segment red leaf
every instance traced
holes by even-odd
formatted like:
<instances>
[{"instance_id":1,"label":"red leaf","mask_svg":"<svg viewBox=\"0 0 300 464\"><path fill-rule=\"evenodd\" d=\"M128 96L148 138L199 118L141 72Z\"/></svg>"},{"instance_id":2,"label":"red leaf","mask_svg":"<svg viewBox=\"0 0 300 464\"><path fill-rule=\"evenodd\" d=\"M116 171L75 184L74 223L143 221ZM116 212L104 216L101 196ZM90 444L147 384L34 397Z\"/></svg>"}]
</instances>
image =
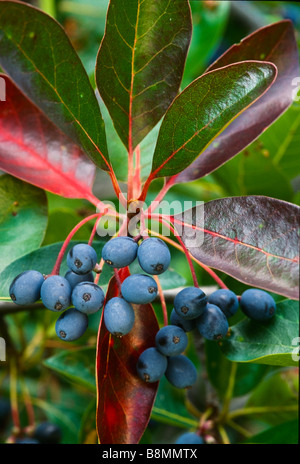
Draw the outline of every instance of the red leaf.
<instances>
[{"instance_id":1,"label":"red leaf","mask_svg":"<svg viewBox=\"0 0 300 464\"><path fill-rule=\"evenodd\" d=\"M136 364L139 356L146 348L154 346L156 333L160 329L151 304L145 305L133 305L135 312L135 324L130 333L121 338L113 337L107 330L102 318L99 330L97 347L96 368L97 390L97 428L100 444L138 444L149 420L158 387L158 383L147 384L137 377ZM107 300L119 294L115 278L113 276L108 287ZM121 282L130 274L126 268L120 272Z\"/></svg>"},{"instance_id":2,"label":"red leaf","mask_svg":"<svg viewBox=\"0 0 300 464\"><path fill-rule=\"evenodd\" d=\"M85 155L82 151L57 129L31 101L27 99L7 76L0 75L6 82L6 101L1 103L0 108L0 169L9 173L27 182L59 195L70 198L84 198L96 203L91 190L93 184L95 172L95 166Z\"/></svg>"}]
</instances>

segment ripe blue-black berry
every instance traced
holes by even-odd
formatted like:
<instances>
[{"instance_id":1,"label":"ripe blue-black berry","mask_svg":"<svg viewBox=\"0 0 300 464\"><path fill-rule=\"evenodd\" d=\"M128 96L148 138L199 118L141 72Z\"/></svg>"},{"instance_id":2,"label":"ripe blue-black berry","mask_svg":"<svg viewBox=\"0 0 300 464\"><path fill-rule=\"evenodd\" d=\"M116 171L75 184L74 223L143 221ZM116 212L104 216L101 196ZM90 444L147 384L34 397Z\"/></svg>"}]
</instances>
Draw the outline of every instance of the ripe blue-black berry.
<instances>
[{"instance_id":1,"label":"ripe blue-black berry","mask_svg":"<svg viewBox=\"0 0 300 464\"><path fill-rule=\"evenodd\" d=\"M41 298L44 305L49 309L53 311L60 311L65 309L70 306L71 302L71 294L72 290L70 285L68 281L64 277L56 275L48 277L44 282L41 288Z\"/></svg>"},{"instance_id":2,"label":"ripe blue-black berry","mask_svg":"<svg viewBox=\"0 0 300 464\"><path fill-rule=\"evenodd\" d=\"M156 382L162 378L167 368L167 358L162 354L154 347L150 347L141 353L138 360L137 365L137 371L140 378L145 381L151 383Z\"/></svg>"},{"instance_id":3,"label":"ripe blue-black berry","mask_svg":"<svg viewBox=\"0 0 300 464\"><path fill-rule=\"evenodd\" d=\"M11 298L13 302L19 305L28 305L34 303L40 299L40 293L41 287L44 282L44 277L40 272L33 270L29 270L23 272L16 277L12 282L9 289L9 293Z\"/></svg>"},{"instance_id":4,"label":"ripe blue-black berry","mask_svg":"<svg viewBox=\"0 0 300 464\"><path fill-rule=\"evenodd\" d=\"M73 306L78 310L86 314L92 314L96 312L102 308L104 302L105 296L103 291L101 287L96 284L92 282L81 282L73 289L71 298Z\"/></svg>"},{"instance_id":5,"label":"ripe blue-black berry","mask_svg":"<svg viewBox=\"0 0 300 464\"><path fill-rule=\"evenodd\" d=\"M166 356L173 356L181 354L186 348L188 344L188 338L184 330L177 326L173 325L169 325L161 328L157 333L155 339L155 343L157 348L160 352Z\"/></svg>"},{"instance_id":6,"label":"ripe blue-black berry","mask_svg":"<svg viewBox=\"0 0 300 464\"><path fill-rule=\"evenodd\" d=\"M204 444L204 442L203 438L198 435L194 432L185 432L179 436L175 442L175 444Z\"/></svg>"},{"instance_id":7,"label":"ripe blue-black berry","mask_svg":"<svg viewBox=\"0 0 300 464\"><path fill-rule=\"evenodd\" d=\"M207 298L204 292L200 289L196 287L186 287L177 294L174 300L174 308L178 315L185 319L194 319L198 317L205 311L207 302Z\"/></svg>"},{"instance_id":8,"label":"ripe blue-black berry","mask_svg":"<svg viewBox=\"0 0 300 464\"><path fill-rule=\"evenodd\" d=\"M57 336L61 339L65 341L73 341L79 339L83 335L86 330L88 326L88 316L74 308L70 308L63 312L59 317L56 322L55 328Z\"/></svg>"},{"instance_id":9,"label":"ripe blue-black berry","mask_svg":"<svg viewBox=\"0 0 300 464\"><path fill-rule=\"evenodd\" d=\"M86 274L93 270L97 262L97 254L94 248L87 244L78 244L73 247L69 250L67 257L67 264L70 270L71 270L77 274Z\"/></svg>"},{"instance_id":10,"label":"ripe blue-black berry","mask_svg":"<svg viewBox=\"0 0 300 464\"><path fill-rule=\"evenodd\" d=\"M197 378L197 371L195 366L191 360L184 355L181 354L177 356L172 356L168 358L168 363L165 375L169 382L174 386L181 389L190 387L196 382Z\"/></svg>"},{"instance_id":11,"label":"ripe blue-black berry","mask_svg":"<svg viewBox=\"0 0 300 464\"><path fill-rule=\"evenodd\" d=\"M114 297L109 300L106 304L104 311L104 322L106 327L109 332L118 337L123 336L130 332L133 327L135 319L135 314L131 304L126 301L122 298L118 297Z\"/></svg>"},{"instance_id":12,"label":"ripe blue-black berry","mask_svg":"<svg viewBox=\"0 0 300 464\"><path fill-rule=\"evenodd\" d=\"M256 320L261 321L267 320L274 316L276 312L276 304L274 300L271 295L264 291L259 289L248 289L241 295L240 302L240 306L245 315L252 319Z\"/></svg>"},{"instance_id":13,"label":"ripe blue-black berry","mask_svg":"<svg viewBox=\"0 0 300 464\"><path fill-rule=\"evenodd\" d=\"M68 280L73 290L75 286L82 282L94 282L94 277L93 272L90 272L86 274L79 275L70 270L68 270L64 277Z\"/></svg>"},{"instance_id":14,"label":"ripe blue-black berry","mask_svg":"<svg viewBox=\"0 0 300 464\"><path fill-rule=\"evenodd\" d=\"M169 266L171 259L171 255L168 247L163 240L155 237L151 237L144 240L140 245L138 249L137 255L139 263L141 267L146 273L154 275L158 275L166 271Z\"/></svg>"},{"instance_id":15,"label":"ripe blue-black berry","mask_svg":"<svg viewBox=\"0 0 300 464\"><path fill-rule=\"evenodd\" d=\"M227 319L225 315L218 306L208 303L206 310L196 321L196 325L201 335L205 338L209 340L219 340L223 338L227 334L229 327Z\"/></svg>"},{"instance_id":16,"label":"ripe blue-black berry","mask_svg":"<svg viewBox=\"0 0 300 464\"><path fill-rule=\"evenodd\" d=\"M238 299L235 293L228 289L219 289L214 292L208 297L208 302L217 306L221 309L227 318L231 317L237 312L239 305Z\"/></svg>"},{"instance_id":17,"label":"ripe blue-black berry","mask_svg":"<svg viewBox=\"0 0 300 464\"><path fill-rule=\"evenodd\" d=\"M33 437L35 439L39 441L39 443L44 444L59 444L61 440L62 436L61 428L57 425L50 422L43 422L39 424L38 424L34 432Z\"/></svg>"},{"instance_id":18,"label":"ripe blue-black berry","mask_svg":"<svg viewBox=\"0 0 300 464\"><path fill-rule=\"evenodd\" d=\"M185 319L178 315L174 308L173 308L170 315L170 323L171 325L175 325L181 328L186 332L188 332L192 331L195 327L195 319L189 320L190 319Z\"/></svg>"},{"instance_id":19,"label":"ripe blue-black berry","mask_svg":"<svg viewBox=\"0 0 300 464\"><path fill-rule=\"evenodd\" d=\"M117 268L122 268L127 266L132 263L135 259L137 255L138 245L133 239L129 237L122 236L110 239L104 246L102 250L102 257L107 264L112 267Z\"/></svg>"},{"instance_id":20,"label":"ripe blue-black berry","mask_svg":"<svg viewBox=\"0 0 300 464\"><path fill-rule=\"evenodd\" d=\"M144 304L152 302L156 297L158 290L157 284L154 279L150 276L145 275L141 274L133 274L126 278L123 282L121 286L121 293L125 300L131 303L138 304Z\"/></svg>"}]
</instances>

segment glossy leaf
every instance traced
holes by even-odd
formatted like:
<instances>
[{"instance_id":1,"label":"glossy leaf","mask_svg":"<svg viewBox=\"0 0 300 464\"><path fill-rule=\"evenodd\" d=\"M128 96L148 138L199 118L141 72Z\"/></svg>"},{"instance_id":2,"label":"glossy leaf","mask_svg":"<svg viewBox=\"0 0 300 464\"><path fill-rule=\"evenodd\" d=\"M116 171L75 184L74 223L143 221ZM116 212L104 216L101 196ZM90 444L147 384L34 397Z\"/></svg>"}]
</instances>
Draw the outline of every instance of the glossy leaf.
<instances>
[{"instance_id":1,"label":"glossy leaf","mask_svg":"<svg viewBox=\"0 0 300 464\"><path fill-rule=\"evenodd\" d=\"M26 98L8 77L2 75L6 82L6 102L1 104L0 109L0 169L39 187L65 197L92 199L92 188L95 172L95 166L85 155L82 151L65 136L45 117L41 111Z\"/></svg>"},{"instance_id":2,"label":"glossy leaf","mask_svg":"<svg viewBox=\"0 0 300 464\"><path fill-rule=\"evenodd\" d=\"M290 300L285 300L277 304L277 310L275 316L268 321L255 321L248 318L243 319L242 321L231 327L229 337L221 342L221 348L226 357L232 361L243 362L252 362L260 364L264 364L282 366L297 366L298 349L299 311L298 302Z\"/></svg>"},{"instance_id":3,"label":"glossy leaf","mask_svg":"<svg viewBox=\"0 0 300 464\"><path fill-rule=\"evenodd\" d=\"M32 251L40 246L43 240L47 224L47 216L48 210L45 192L8 175L2 175L0 178L0 209L1 213L0 222L0 254L1 258L0 265L0 272L11 262L23 255Z\"/></svg>"},{"instance_id":4,"label":"glossy leaf","mask_svg":"<svg viewBox=\"0 0 300 464\"><path fill-rule=\"evenodd\" d=\"M0 5L0 65L30 100L39 107L56 126L82 148L85 153L93 160L96 165L105 170L110 170L104 125L96 98L88 77L79 58L63 28L52 18L36 8L21 2L1 0Z\"/></svg>"},{"instance_id":5,"label":"glossy leaf","mask_svg":"<svg viewBox=\"0 0 300 464\"><path fill-rule=\"evenodd\" d=\"M299 444L299 423L298 419L291 421L285 422L277 426L269 428L265 431L261 432L242 442L242 444L273 444L277 445L279 444L283 445L294 444L296 445Z\"/></svg>"},{"instance_id":6,"label":"glossy leaf","mask_svg":"<svg viewBox=\"0 0 300 464\"><path fill-rule=\"evenodd\" d=\"M176 177L176 182L187 182L200 178L216 169L251 143L291 105L293 100L293 82L299 75L299 64L298 49L292 24L288 19L259 29L244 39L238 44L233 46L208 68L207 73L230 64L247 60L260 60L274 63L278 70L278 77L268 92L243 113L224 130L193 164Z\"/></svg>"},{"instance_id":7,"label":"glossy leaf","mask_svg":"<svg viewBox=\"0 0 300 464\"><path fill-rule=\"evenodd\" d=\"M136 364L139 356L146 348L154 346L155 336L159 328L155 314L151 305L145 305L133 305L135 312L135 321L133 329L126 335L121 338L114 337L108 332L102 319L98 336L96 370L98 400L97 405L97 427L100 444L137 444L141 437L148 423L159 382L147 384L138 377L136 370ZM107 300L119 294L114 277L109 284ZM125 267L120 274L121 282L130 274Z\"/></svg>"},{"instance_id":8,"label":"glossy leaf","mask_svg":"<svg viewBox=\"0 0 300 464\"><path fill-rule=\"evenodd\" d=\"M229 385L232 363L224 355L217 344L213 341L206 340L205 353L206 351L206 365L207 373L212 384L217 391L220 398L224 398ZM258 385L261 380L266 374L270 368L265 365L253 363L238 363L236 367L233 397L246 395Z\"/></svg>"},{"instance_id":9,"label":"glossy leaf","mask_svg":"<svg viewBox=\"0 0 300 464\"><path fill-rule=\"evenodd\" d=\"M276 76L276 68L271 64L251 61L231 65L208 73L197 79L184 90L174 101L167 112L162 123L153 159L151 178L174 175L180 172L195 160L224 128L230 123L242 112L259 98L270 87Z\"/></svg>"},{"instance_id":10,"label":"glossy leaf","mask_svg":"<svg viewBox=\"0 0 300 464\"><path fill-rule=\"evenodd\" d=\"M157 3L150 0L111 0L108 11L106 29L104 37L98 55L96 69L96 80L99 91L110 113L117 132L128 151L132 151L159 121L178 92L181 80L187 52L191 36L191 16L188 0L161 0Z\"/></svg>"},{"instance_id":11,"label":"glossy leaf","mask_svg":"<svg viewBox=\"0 0 300 464\"><path fill-rule=\"evenodd\" d=\"M186 392L172 386L164 376L160 381L158 390L152 412L151 418L159 422L178 427L186 428L188 429L197 427L197 421L193 415L189 412L185 403L185 398Z\"/></svg>"},{"instance_id":12,"label":"glossy leaf","mask_svg":"<svg viewBox=\"0 0 300 464\"><path fill-rule=\"evenodd\" d=\"M249 396L247 400L246 407L264 407L265 411L263 415L258 413L254 414L254 417L261 418L267 423L273 426L298 417L299 389L299 372L298 367L282 368L276 368L260 383L257 386ZM275 411L271 409L275 407L280 409ZM285 408L289 409L291 410L285 410Z\"/></svg>"},{"instance_id":13,"label":"glossy leaf","mask_svg":"<svg viewBox=\"0 0 300 464\"><path fill-rule=\"evenodd\" d=\"M286 296L293 299L299 299L299 207L287 202L262 196L247 196L245 197L233 197L214 200L186 211L180 215L175 215L175 226L193 256L208 266L218 269L251 286L263 288L272 292Z\"/></svg>"},{"instance_id":14,"label":"glossy leaf","mask_svg":"<svg viewBox=\"0 0 300 464\"><path fill-rule=\"evenodd\" d=\"M84 387L93 392L95 392L96 387L95 380L94 363L95 365L95 349L88 347L79 350L71 351L65 350L45 360L43 364L50 369L61 375L71 382Z\"/></svg>"}]
</instances>

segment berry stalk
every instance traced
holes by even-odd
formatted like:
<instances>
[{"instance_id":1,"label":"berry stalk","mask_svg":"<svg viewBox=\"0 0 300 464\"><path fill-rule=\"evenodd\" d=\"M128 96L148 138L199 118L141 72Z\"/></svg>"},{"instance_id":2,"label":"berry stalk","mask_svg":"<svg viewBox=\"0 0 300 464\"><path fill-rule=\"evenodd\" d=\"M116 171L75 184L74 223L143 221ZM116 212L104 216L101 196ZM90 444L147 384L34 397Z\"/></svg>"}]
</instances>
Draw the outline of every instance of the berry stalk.
<instances>
[{"instance_id":1,"label":"berry stalk","mask_svg":"<svg viewBox=\"0 0 300 464\"><path fill-rule=\"evenodd\" d=\"M64 255L71 240L78 230L85 224L89 221L96 218L98 219L102 217L105 213L105 212L101 213L97 213L87 217L78 223L69 234L66 239L58 255L56 262L50 275L59 275L61 265Z\"/></svg>"},{"instance_id":2,"label":"berry stalk","mask_svg":"<svg viewBox=\"0 0 300 464\"><path fill-rule=\"evenodd\" d=\"M149 217L157 220L162 224L166 225L174 235L175 235L179 242L184 252L188 262L190 269L193 281L195 287L199 288L199 286L196 274L190 254L182 240L180 236L174 227L165 219L160 215L154 214L150 214Z\"/></svg>"}]
</instances>

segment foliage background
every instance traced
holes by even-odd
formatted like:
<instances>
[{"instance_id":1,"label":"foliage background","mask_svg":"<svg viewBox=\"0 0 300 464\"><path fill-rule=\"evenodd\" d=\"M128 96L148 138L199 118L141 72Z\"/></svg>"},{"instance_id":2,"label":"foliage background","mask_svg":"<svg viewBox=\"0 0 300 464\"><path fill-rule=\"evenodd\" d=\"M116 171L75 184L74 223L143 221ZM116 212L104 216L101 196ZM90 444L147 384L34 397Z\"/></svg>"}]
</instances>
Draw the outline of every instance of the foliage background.
<instances>
[{"instance_id":1,"label":"foliage background","mask_svg":"<svg viewBox=\"0 0 300 464\"><path fill-rule=\"evenodd\" d=\"M187 353L199 368L199 383L187 394L174 389L162 381L149 425L141 443L167 444L173 442L182 429L194 428L209 396L214 406L225 399L234 372L235 378L231 405L233 409L260 407L262 412L237 416L238 427L225 429L231 443L247 442L245 428L249 433L251 443L295 443L297 437L298 368L282 368L256 364L240 364L236 370L235 364L226 359L215 344L207 342L205 347L199 347L203 342L191 336ZM95 420L95 402L94 357L99 315L93 315L88 331L81 340L67 347L57 340L54 329L56 315L42 309L0 317L1 333L6 334L10 350L18 349L22 358L20 376L16 386L19 397L22 422L26 425L27 417L24 401L29 393L38 420L51 419L63 428L63 443L96 443ZM168 200L210 200L230 196L260 194L284 200L300 205L300 170L299 155L300 133L300 103L295 101L291 108L245 150L211 174L195 182L175 186L167 195ZM296 2L256 1L226 1L214 2L193 0L191 4L193 15L193 36L182 84L182 89L204 71L206 67L229 47L259 27L287 18L293 21L300 45L300 6ZM57 19L65 28L93 83L96 56L104 31L108 0L41 0L33 3ZM37 201L35 197L45 195L35 188L31 200L32 206L38 201L48 209L48 221L46 232L41 238L43 246L63 241L71 229L88 213L94 211L86 201L65 199L48 193ZM167 274L163 283L165 289L183 285L193 285L183 253L172 249L172 271ZM126 173L126 163L119 161L124 151L112 126L108 124L108 143L113 162L120 178ZM93 192L99 199L115 201L108 175L98 170ZM0 398L8 398L10 393L8 365L0 363ZM225 283L239 295L247 286L220 272ZM197 268L198 279L202 287L214 285L209 275ZM91 230L87 224L75 235L78 241L88 240ZM154 196L161 184L159 180L151 185L150 198ZM2 431L1 440L5 442L11 426L10 422ZM22 191L27 188L19 181L9 180ZM155 304L156 313L161 324L162 320L159 304ZM2 201L0 223L5 214L5 208ZM198 355L204 348L206 355L202 360ZM236 323L241 317L239 312L231 323ZM283 298L274 294L275 301L279 301ZM168 304L169 313L172 309L171 300ZM104 119L108 113L102 108ZM151 133L148 142L151 147Z\"/></svg>"}]
</instances>

